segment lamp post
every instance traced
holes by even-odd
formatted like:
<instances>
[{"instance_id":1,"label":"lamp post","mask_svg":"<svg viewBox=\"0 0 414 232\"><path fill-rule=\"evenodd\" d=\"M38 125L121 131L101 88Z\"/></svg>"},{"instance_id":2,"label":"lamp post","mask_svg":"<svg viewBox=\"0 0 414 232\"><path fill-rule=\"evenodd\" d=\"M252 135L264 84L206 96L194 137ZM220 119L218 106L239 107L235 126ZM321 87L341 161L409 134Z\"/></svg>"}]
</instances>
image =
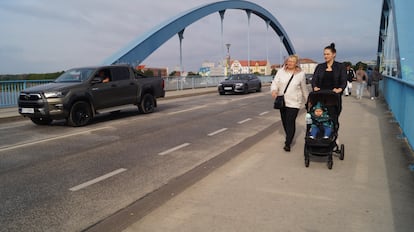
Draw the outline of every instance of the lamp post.
<instances>
[{"instance_id":1,"label":"lamp post","mask_svg":"<svg viewBox=\"0 0 414 232\"><path fill-rule=\"evenodd\" d=\"M229 50L231 45L232 44L229 43L225 44L225 45L227 49L226 69L226 76L228 76L230 72L229 73L230 63L230 54Z\"/></svg>"}]
</instances>

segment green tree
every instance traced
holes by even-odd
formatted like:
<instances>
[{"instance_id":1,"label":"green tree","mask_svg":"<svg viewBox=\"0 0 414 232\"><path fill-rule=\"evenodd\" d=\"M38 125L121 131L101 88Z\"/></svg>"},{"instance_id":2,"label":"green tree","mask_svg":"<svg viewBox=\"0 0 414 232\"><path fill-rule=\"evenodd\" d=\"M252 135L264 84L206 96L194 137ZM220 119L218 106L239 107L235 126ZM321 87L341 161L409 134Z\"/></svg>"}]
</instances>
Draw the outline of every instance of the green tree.
<instances>
[{"instance_id":1,"label":"green tree","mask_svg":"<svg viewBox=\"0 0 414 232\"><path fill-rule=\"evenodd\" d=\"M144 75L149 77L153 77L154 76L154 72L151 70L146 70L145 72L144 70Z\"/></svg>"}]
</instances>

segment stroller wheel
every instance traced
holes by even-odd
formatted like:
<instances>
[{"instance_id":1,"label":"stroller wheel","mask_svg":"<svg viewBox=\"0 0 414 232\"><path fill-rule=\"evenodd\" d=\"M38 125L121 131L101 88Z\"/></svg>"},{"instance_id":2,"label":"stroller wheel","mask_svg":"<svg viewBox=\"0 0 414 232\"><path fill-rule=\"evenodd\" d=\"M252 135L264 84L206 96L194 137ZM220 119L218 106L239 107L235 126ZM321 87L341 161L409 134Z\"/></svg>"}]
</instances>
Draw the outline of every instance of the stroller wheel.
<instances>
[{"instance_id":1,"label":"stroller wheel","mask_svg":"<svg viewBox=\"0 0 414 232\"><path fill-rule=\"evenodd\" d=\"M333 161L330 160L330 162L329 160L327 164L328 168L328 169L332 169L333 163Z\"/></svg>"},{"instance_id":2,"label":"stroller wheel","mask_svg":"<svg viewBox=\"0 0 414 232\"><path fill-rule=\"evenodd\" d=\"M344 144L341 144L340 154L339 158L340 160L344 160L345 150Z\"/></svg>"}]
</instances>

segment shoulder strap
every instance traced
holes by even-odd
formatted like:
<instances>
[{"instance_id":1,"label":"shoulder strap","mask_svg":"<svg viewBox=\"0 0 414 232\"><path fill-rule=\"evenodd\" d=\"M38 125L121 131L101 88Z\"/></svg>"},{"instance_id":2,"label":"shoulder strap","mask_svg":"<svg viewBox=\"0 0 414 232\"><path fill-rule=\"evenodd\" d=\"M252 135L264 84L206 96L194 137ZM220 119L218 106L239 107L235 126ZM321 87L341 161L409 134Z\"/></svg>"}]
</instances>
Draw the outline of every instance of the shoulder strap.
<instances>
[{"instance_id":1,"label":"shoulder strap","mask_svg":"<svg viewBox=\"0 0 414 232\"><path fill-rule=\"evenodd\" d=\"M286 87L285 86L284 94L285 94L289 85L293 78L294 74L292 74L292 75Z\"/></svg>"}]
</instances>

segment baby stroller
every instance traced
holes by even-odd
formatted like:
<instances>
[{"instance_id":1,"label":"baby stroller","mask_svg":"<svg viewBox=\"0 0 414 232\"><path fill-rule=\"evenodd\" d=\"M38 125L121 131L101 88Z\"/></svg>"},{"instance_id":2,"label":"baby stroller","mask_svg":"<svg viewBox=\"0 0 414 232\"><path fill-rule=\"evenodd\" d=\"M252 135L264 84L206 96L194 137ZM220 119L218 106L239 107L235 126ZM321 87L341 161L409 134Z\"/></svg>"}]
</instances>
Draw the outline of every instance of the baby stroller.
<instances>
[{"instance_id":1,"label":"baby stroller","mask_svg":"<svg viewBox=\"0 0 414 232\"><path fill-rule=\"evenodd\" d=\"M333 163L333 153L339 154L339 159L342 160L344 159L345 148L343 143L339 147L336 141L338 136L338 132L339 126L338 118L341 111L341 96L332 91L319 91L315 92L311 92L308 97L306 105L306 109L308 114L312 113L313 106L319 103L323 105L325 110L328 114L331 121L333 125L331 135L327 138L322 138L321 133L316 137L311 137L309 133L311 126L311 121L307 121L304 150L305 166L309 168L310 159L310 155L321 156L327 156L328 160L327 165L329 169L332 169Z\"/></svg>"}]
</instances>

